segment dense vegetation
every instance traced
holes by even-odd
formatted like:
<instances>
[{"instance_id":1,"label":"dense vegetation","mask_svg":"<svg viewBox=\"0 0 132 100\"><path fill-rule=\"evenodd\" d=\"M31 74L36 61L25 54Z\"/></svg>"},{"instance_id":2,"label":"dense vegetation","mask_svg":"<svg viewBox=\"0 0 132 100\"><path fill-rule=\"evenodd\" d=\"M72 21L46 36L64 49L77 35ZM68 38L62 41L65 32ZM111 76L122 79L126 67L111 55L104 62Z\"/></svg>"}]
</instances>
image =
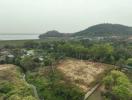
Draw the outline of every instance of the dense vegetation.
<instances>
[{"instance_id":1,"label":"dense vegetation","mask_svg":"<svg viewBox=\"0 0 132 100\"><path fill-rule=\"evenodd\" d=\"M7 46L1 47L8 51L16 57L13 60L7 59L3 61L0 60L1 63L12 63L17 65L22 66L23 69L27 70L31 70L37 67L38 66L46 66L53 65L57 61L66 57L72 57L74 58L88 60L93 61L100 62L117 65L121 67L125 67L126 65L130 67L131 67L132 51L132 47L131 43L123 41L116 41L118 40L110 41L103 41L97 42L86 40L82 40L78 41L62 41L40 42L30 41L26 42L21 46ZM24 49L27 51L33 50L34 52L34 54L29 56L30 55L26 55L26 54L23 49ZM39 59L40 57L44 59L43 62L40 62Z\"/></svg>"},{"instance_id":2,"label":"dense vegetation","mask_svg":"<svg viewBox=\"0 0 132 100\"><path fill-rule=\"evenodd\" d=\"M4 65L4 67L1 65L0 67L2 68L6 67L8 67L2 70L0 70L0 100L38 100L34 97L33 93L32 88L23 80L22 75L20 72L20 69L15 66L11 65Z\"/></svg>"},{"instance_id":3,"label":"dense vegetation","mask_svg":"<svg viewBox=\"0 0 132 100\"><path fill-rule=\"evenodd\" d=\"M105 77L103 81L105 86L105 90L106 89L104 94L107 99L110 100L131 100L132 98L132 90L131 92L132 86L127 76L123 73L119 71L112 71L109 75Z\"/></svg>"},{"instance_id":4,"label":"dense vegetation","mask_svg":"<svg viewBox=\"0 0 132 100\"><path fill-rule=\"evenodd\" d=\"M129 72L132 67L131 65L132 53L132 46L131 42L124 41L120 40L114 40L90 41L86 39L81 40L62 41L38 41L40 42L32 41L28 41L18 46L19 45L5 45L1 47L2 50L10 52L14 57L13 59L9 59L7 56L6 59L0 59L0 63L2 64L6 63L13 64L20 66L23 70L27 77L26 76L27 81L35 85L37 88L38 93L41 99L50 100L82 100L84 94L79 88L72 84L71 84L65 80L62 73L57 71L55 66L58 61L67 57L69 57L97 62L106 63L115 65L119 65L119 69L128 68L129 66ZM3 54L1 54L2 58ZM118 99L118 94L117 97Z\"/></svg>"},{"instance_id":5,"label":"dense vegetation","mask_svg":"<svg viewBox=\"0 0 132 100\"><path fill-rule=\"evenodd\" d=\"M84 95L84 93L77 87L71 84L67 81L64 80L63 76L60 72L56 72L55 70L54 74L50 68L50 70L45 67L45 69L41 68L40 67L39 71L32 73L29 72L27 75L28 77L27 76L28 81L38 87L38 92L41 99L50 100L82 100ZM34 78L35 76L35 80Z\"/></svg>"}]
</instances>

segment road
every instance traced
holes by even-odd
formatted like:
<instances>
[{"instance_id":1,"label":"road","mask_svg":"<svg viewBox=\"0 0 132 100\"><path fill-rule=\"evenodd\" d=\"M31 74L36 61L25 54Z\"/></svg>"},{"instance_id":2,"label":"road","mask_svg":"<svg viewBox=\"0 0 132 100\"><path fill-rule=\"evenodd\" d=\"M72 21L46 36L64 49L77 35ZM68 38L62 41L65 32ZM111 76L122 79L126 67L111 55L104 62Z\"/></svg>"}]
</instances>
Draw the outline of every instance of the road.
<instances>
[{"instance_id":1,"label":"road","mask_svg":"<svg viewBox=\"0 0 132 100\"><path fill-rule=\"evenodd\" d=\"M89 91L85 94L84 100L87 100L90 95L101 85L99 84L96 85Z\"/></svg>"}]
</instances>

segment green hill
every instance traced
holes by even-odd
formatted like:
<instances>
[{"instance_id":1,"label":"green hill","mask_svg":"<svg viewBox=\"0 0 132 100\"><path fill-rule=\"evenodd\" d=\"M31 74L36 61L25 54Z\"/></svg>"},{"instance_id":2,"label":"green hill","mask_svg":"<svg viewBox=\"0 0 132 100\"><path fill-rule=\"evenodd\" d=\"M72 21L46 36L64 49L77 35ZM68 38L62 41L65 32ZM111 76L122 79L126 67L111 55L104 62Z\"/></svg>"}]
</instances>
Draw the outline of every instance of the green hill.
<instances>
[{"instance_id":1,"label":"green hill","mask_svg":"<svg viewBox=\"0 0 132 100\"><path fill-rule=\"evenodd\" d=\"M65 33L61 33L57 31L53 30L54 31L49 31L45 33L40 35L39 38L42 39L48 37L69 37L84 36L90 36L88 37L93 36L128 36L132 35L132 27L127 26L119 24L111 24L105 23L107 24L98 24L90 27L81 31L69 34Z\"/></svg>"},{"instance_id":2,"label":"green hill","mask_svg":"<svg viewBox=\"0 0 132 100\"><path fill-rule=\"evenodd\" d=\"M122 36L127 35L132 35L132 27L124 26L126 25L114 24L97 24L99 25L95 25L88 28L84 30L74 33L73 36L121 36L124 35Z\"/></svg>"},{"instance_id":3,"label":"green hill","mask_svg":"<svg viewBox=\"0 0 132 100\"><path fill-rule=\"evenodd\" d=\"M42 39L48 37L66 37L70 35L66 33L61 33L55 30L51 31L49 31L40 35L39 38Z\"/></svg>"}]
</instances>

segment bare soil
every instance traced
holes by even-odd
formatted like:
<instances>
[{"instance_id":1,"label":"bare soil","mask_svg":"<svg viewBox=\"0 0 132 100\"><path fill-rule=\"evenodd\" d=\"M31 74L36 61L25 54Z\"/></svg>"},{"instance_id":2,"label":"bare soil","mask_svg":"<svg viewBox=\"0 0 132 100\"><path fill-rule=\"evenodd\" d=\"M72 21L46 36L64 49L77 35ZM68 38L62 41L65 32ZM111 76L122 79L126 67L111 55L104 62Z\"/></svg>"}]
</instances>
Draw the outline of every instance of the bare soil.
<instances>
[{"instance_id":1,"label":"bare soil","mask_svg":"<svg viewBox=\"0 0 132 100\"><path fill-rule=\"evenodd\" d=\"M99 81L99 77L100 77L107 71L109 71L107 70L111 68L107 68L111 66L107 64L99 63L91 62L82 60L72 59L67 59L62 61L58 64L57 69L63 73L66 79L70 82L71 82L82 89L85 93L87 91L91 88L91 84L97 81L98 79Z\"/></svg>"},{"instance_id":2,"label":"bare soil","mask_svg":"<svg viewBox=\"0 0 132 100\"><path fill-rule=\"evenodd\" d=\"M0 71L5 70L14 66L15 65L7 64L3 64L5 65L0 65Z\"/></svg>"}]
</instances>

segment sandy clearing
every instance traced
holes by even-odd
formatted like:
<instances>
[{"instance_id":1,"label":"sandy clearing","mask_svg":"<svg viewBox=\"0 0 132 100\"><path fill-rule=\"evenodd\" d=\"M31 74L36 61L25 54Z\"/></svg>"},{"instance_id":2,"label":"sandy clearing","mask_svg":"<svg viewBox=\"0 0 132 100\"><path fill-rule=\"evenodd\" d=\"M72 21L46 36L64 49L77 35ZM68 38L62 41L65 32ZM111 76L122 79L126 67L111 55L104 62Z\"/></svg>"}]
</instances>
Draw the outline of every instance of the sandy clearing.
<instances>
[{"instance_id":1,"label":"sandy clearing","mask_svg":"<svg viewBox=\"0 0 132 100\"><path fill-rule=\"evenodd\" d=\"M107 70L108 66L107 68L107 64L97 63L86 61L79 60L75 59L67 59L61 62L60 63L57 67L57 69L61 71L70 82L71 82L82 89L82 90L87 91L91 88L90 85L92 82L96 81L99 76Z\"/></svg>"},{"instance_id":2,"label":"sandy clearing","mask_svg":"<svg viewBox=\"0 0 132 100\"><path fill-rule=\"evenodd\" d=\"M8 69L13 67L15 65L7 64L3 64L5 65L0 65L0 71Z\"/></svg>"}]
</instances>

